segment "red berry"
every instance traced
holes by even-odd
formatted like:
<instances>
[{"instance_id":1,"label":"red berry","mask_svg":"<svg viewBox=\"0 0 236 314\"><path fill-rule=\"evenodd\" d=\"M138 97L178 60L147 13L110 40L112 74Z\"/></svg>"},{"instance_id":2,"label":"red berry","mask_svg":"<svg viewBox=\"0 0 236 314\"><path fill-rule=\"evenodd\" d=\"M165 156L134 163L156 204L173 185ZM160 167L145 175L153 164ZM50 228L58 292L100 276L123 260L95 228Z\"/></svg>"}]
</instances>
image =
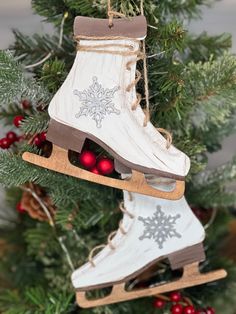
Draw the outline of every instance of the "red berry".
<instances>
[{"instance_id":1,"label":"red berry","mask_svg":"<svg viewBox=\"0 0 236 314\"><path fill-rule=\"evenodd\" d=\"M7 132L6 137L11 143L13 143L18 140L16 133L12 131L8 131L10 132Z\"/></svg>"},{"instance_id":2,"label":"red berry","mask_svg":"<svg viewBox=\"0 0 236 314\"><path fill-rule=\"evenodd\" d=\"M205 311L203 310L198 310L193 313L195 314L205 314Z\"/></svg>"},{"instance_id":3,"label":"red berry","mask_svg":"<svg viewBox=\"0 0 236 314\"><path fill-rule=\"evenodd\" d=\"M43 132L39 134L40 139L42 142L46 141L46 138L47 132Z\"/></svg>"},{"instance_id":4,"label":"red berry","mask_svg":"<svg viewBox=\"0 0 236 314\"><path fill-rule=\"evenodd\" d=\"M114 169L114 162L110 159L106 157L105 157L103 158L102 158L98 161L97 166L97 167L101 174L106 175L108 175L112 173Z\"/></svg>"},{"instance_id":5,"label":"red berry","mask_svg":"<svg viewBox=\"0 0 236 314\"><path fill-rule=\"evenodd\" d=\"M99 176L100 173L96 167L93 167L90 171L95 174L98 174Z\"/></svg>"},{"instance_id":6,"label":"red berry","mask_svg":"<svg viewBox=\"0 0 236 314\"><path fill-rule=\"evenodd\" d=\"M20 116L16 116L13 121L14 125L18 128L20 126L21 122L24 118L22 115L18 115Z\"/></svg>"},{"instance_id":7,"label":"red berry","mask_svg":"<svg viewBox=\"0 0 236 314\"><path fill-rule=\"evenodd\" d=\"M39 147L41 146L42 142L39 135L36 135L33 141L33 144Z\"/></svg>"},{"instance_id":8,"label":"red berry","mask_svg":"<svg viewBox=\"0 0 236 314\"><path fill-rule=\"evenodd\" d=\"M170 294L170 298L172 302L179 302L182 298L181 293L176 291L177 292L173 292Z\"/></svg>"},{"instance_id":9,"label":"red berry","mask_svg":"<svg viewBox=\"0 0 236 314\"><path fill-rule=\"evenodd\" d=\"M176 304L172 306L171 309L171 313L174 314L182 314L183 312L183 308L181 304Z\"/></svg>"},{"instance_id":10,"label":"red berry","mask_svg":"<svg viewBox=\"0 0 236 314\"><path fill-rule=\"evenodd\" d=\"M30 101L29 101L25 99L26 100L22 100L21 102L21 106L22 104L23 109L27 109L30 108L31 104L30 105Z\"/></svg>"},{"instance_id":11,"label":"red berry","mask_svg":"<svg viewBox=\"0 0 236 314\"><path fill-rule=\"evenodd\" d=\"M21 203L19 202L16 206L17 211L20 213L24 213L26 210L23 208Z\"/></svg>"},{"instance_id":12,"label":"red berry","mask_svg":"<svg viewBox=\"0 0 236 314\"><path fill-rule=\"evenodd\" d=\"M159 298L158 297L155 301L154 299L153 306L156 308L160 308L158 309L164 308L164 307L166 303L165 301Z\"/></svg>"},{"instance_id":13,"label":"red berry","mask_svg":"<svg viewBox=\"0 0 236 314\"><path fill-rule=\"evenodd\" d=\"M191 305L184 307L183 313L186 314L195 314L195 308Z\"/></svg>"},{"instance_id":14,"label":"red berry","mask_svg":"<svg viewBox=\"0 0 236 314\"><path fill-rule=\"evenodd\" d=\"M87 150L86 150L81 153L79 158L81 165L88 169L90 169L94 167L96 163L96 154L95 156L94 152Z\"/></svg>"},{"instance_id":15,"label":"red berry","mask_svg":"<svg viewBox=\"0 0 236 314\"><path fill-rule=\"evenodd\" d=\"M3 149L8 149L10 146L11 145L11 141L7 138L2 138L0 141L0 147Z\"/></svg>"},{"instance_id":16,"label":"red berry","mask_svg":"<svg viewBox=\"0 0 236 314\"><path fill-rule=\"evenodd\" d=\"M207 307L205 311L206 314L215 314L215 312L214 308L210 307Z\"/></svg>"}]
</instances>

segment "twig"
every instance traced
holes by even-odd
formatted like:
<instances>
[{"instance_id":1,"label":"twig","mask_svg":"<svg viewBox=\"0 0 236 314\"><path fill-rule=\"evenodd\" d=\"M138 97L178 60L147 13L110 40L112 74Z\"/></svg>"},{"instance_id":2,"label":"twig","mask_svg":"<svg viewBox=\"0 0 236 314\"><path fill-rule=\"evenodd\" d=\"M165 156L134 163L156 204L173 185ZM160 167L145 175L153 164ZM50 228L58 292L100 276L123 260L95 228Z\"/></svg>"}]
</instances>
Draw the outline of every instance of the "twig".
<instances>
[{"instance_id":1,"label":"twig","mask_svg":"<svg viewBox=\"0 0 236 314\"><path fill-rule=\"evenodd\" d=\"M148 24L147 26L153 29L159 30L158 29L158 27Z\"/></svg>"},{"instance_id":2,"label":"twig","mask_svg":"<svg viewBox=\"0 0 236 314\"><path fill-rule=\"evenodd\" d=\"M214 222L217 215L217 210L215 207L212 211L212 214L210 219L206 225L205 224L204 228L206 231Z\"/></svg>"},{"instance_id":3,"label":"twig","mask_svg":"<svg viewBox=\"0 0 236 314\"><path fill-rule=\"evenodd\" d=\"M44 58L37 62L36 63L25 66L25 69L36 67L42 64L48 60L52 55L53 54L53 50L47 54Z\"/></svg>"},{"instance_id":4,"label":"twig","mask_svg":"<svg viewBox=\"0 0 236 314\"><path fill-rule=\"evenodd\" d=\"M147 58L152 58L157 57L162 55L167 51L164 51L157 53L147 56Z\"/></svg>"},{"instance_id":5,"label":"twig","mask_svg":"<svg viewBox=\"0 0 236 314\"><path fill-rule=\"evenodd\" d=\"M71 258L68 250L66 246L65 245L63 237L59 237L58 239L62 249L64 252L67 259L67 261L72 271L76 270L75 269Z\"/></svg>"},{"instance_id":6,"label":"twig","mask_svg":"<svg viewBox=\"0 0 236 314\"><path fill-rule=\"evenodd\" d=\"M57 48L61 48L63 39L64 28L64 24L66 19L68 16L68 12L65 12L62 19L60 26L59 39L58 43ZM25 66L25 69L33 68L38 66L44 63L45 62L53 55L54 51L55 50L51 50L47 55L37 62L36 63Z\"/></svg>"},{"instance_id":7,"label":"twig","mask_svg":"<svg viewBox=\"0 0 236 314\"><path fill-rule=\"evenodd\" d=\"M50 226L55 230L55 234L56 232L56 227L50 212L45 204L42 200L33 190L29 188L21 187L21 189L30 193L33 197L40 205L47 216L48 217ZM69 251L65 245L63 237L58 237L56 236L61 248L65 254L67 261L72 271L76 270L75 269L72 260L70 256Z\"/></svg>"}]
</instances>

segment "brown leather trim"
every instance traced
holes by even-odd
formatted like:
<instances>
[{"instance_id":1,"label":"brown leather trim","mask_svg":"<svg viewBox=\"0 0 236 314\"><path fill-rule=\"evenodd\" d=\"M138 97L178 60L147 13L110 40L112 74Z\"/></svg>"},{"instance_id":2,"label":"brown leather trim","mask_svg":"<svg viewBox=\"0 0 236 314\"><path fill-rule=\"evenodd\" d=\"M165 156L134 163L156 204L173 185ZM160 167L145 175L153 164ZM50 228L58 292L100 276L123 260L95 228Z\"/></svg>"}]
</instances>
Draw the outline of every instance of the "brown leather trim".
<instances>
[{"instance_id":1,"label":"brown leather trim","mask_svg":"<svg viewBox=\"0 0 236 314\"><path fill-rule=\"evenodd\" d=\"M144 38L147 33L147 25L146 18L140 15L136 17L127 19L125 18L114 19L113 22L114 26L110 28L109 25L109 20L107 19L90 18L90 17L77 16L74 21L74 35L77 36L100 37L118 36L130 38Z\"/></svg>"},{"instance_id":2,"label":"brown leather trim","mask_svg":"<svg viewBox=\"0 0 236 314\"><path fill-rule=\"evenodd\" d=\"M149 174L156 175L161 177L170 178L176 180L184 181L185 177L166 172L159 170L138 165L130 162L125 159L119 155L112 149L98 138L91 134L86 133L69 126L63 124L55 120L51 119L48 130L47 139L53 143L65 149L70 149L80 153L81 138L85 139L87 138L98 144L122 164L124 164L127 168L135 170L145 174ZM76 149L76 143L79 143L78 149Z\"/></svg>"},{"instance_id":3,"label":"brown leather trim","mask_svg":"<svg viewBox=\"0 0 236 314\"><path fill-rule=\"evenodd\" d=\"M86 291L99 289L123 283L125 283L130 280L138 276L160 261L165 259L169 257L170 256L162 256L147 264L143 267L137 271L126 277L121 280L107 283L90 286L85 287L81 288L76 288L75 290L79 292L80 291ZM199 243L194 245L178 251L174 254L183 255L183 262L182 267L183 267L194 262L199 262L199 263L205 260L205 255L198 256L198 255L193 253L197 250L198 252L199 250L199 246L203 251L203 247L202 243ZM189 255L193 255L192 256L191 260L186 259L184 263L184 258L185 254Z\"/></svg>"}]
</instances>

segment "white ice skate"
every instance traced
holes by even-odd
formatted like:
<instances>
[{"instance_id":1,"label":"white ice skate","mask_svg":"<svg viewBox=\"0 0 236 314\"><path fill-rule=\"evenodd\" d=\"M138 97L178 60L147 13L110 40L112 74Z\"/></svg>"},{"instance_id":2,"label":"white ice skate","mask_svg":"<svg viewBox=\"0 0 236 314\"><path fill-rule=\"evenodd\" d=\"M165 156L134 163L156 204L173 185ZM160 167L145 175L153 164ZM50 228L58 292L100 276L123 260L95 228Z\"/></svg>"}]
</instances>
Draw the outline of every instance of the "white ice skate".
<instances>
[{"instance_id":1,"label":"white ice skate","mask_svg":"<svg viewBox=\"0 0 236 314\"><path fill-rule=\"evenodd\" d=\"M27 153L23 155L24 160L37 164L46 168L91 181L118 188L163 198L174 199L180 199L184 192L184 179L189 170L189 160L187 156L172 146L168 150L165 145L166 141L160 134L156 132L159 142L155 143L150 132L146 132L140 125L127 104L130 100L130 93L136 83L131 74L129 80L126 72L134 73L127 69L127 56L137 57L139 53L139 39L146 37L146 21L144 17L140 16L131 21L124 19L117 20L113 28L109 29L107 20L85 18L79 17L76 23L80 33L76 32L81 38L75 62L67 78L50 103L49 112L51 119L48 134L48 138L54 145L53 153L49 159ZM132 179L124 181L97 175L72 165L68 162L67 153L68 149L80 152L86 138L93 140L109 152L121 164L132 170ZM144 174L153 174L164 177L176 179L176 185L172 191L165 192L156 190L147 184ZM147 130L151 127L149 122Z\"/></svg>"},{"instance_id":2,"label":"white ice skate","mask_svg":"<svg viewBox=\"0 0 236 314\"><path fill-rule=\"evenodd\" d=\"M226 272L222 270L215 271L210 273L202 274L199 271L198 264L205 259L204 249L202 243L204 239L205 235L204 229L188 205L184 197L176 201L169 201L132 193L132 200L128 192L124 192L124 218L120 225L118 232L114 238L109 237L108 245L95 257L90 256L90 261L72 274L72 281L73 285L77 291L77 302L82 307L91 307L114 303L157 294L201 284L219 279L226 276ZM183 276L176 281L137 290L126 291L125 286L128 281L133 279L143 273L146 269L159 262L168 259L172 270L184 268ZM103 298L90 300L86 296L85 292L111 286L113 287L111 294Z\"/></svg>"}]
</instances>

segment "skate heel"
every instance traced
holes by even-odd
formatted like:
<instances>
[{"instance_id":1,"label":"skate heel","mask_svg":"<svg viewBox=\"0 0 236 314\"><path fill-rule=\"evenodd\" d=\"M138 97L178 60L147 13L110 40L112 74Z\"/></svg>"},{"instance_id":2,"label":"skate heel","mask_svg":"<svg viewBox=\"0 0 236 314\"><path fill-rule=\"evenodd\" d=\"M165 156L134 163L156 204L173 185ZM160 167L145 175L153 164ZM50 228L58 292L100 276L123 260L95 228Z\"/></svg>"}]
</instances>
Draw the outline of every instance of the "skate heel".
<instances>
[{"instance_id":1,"label":"skate heel","mask_svg":"<svg viewBox=\"0 0 236 314\"><path fill-rule=\"evenodd\" d=\"M172 271L180 268L184 268L184 266L195 263L200 262L205 260L205 254L204 250L203 245L204 244L200 243L174 253L170 254L168 257Z\"/></svg>"},{"instance_id":2,"label":"skate heel","mask_svg":"<svg viewBox=\"0 0 236 314\"><path fill-rule=\"evenodd\" d=\"M83 147L86 137L85 133L84 133L69 126L59 123L56 121L51 119L50 121L48 130L47 135L47 140L60 147L67 150L72 150L76 152L80 153Z\"/></svg>"}]
</instances>

